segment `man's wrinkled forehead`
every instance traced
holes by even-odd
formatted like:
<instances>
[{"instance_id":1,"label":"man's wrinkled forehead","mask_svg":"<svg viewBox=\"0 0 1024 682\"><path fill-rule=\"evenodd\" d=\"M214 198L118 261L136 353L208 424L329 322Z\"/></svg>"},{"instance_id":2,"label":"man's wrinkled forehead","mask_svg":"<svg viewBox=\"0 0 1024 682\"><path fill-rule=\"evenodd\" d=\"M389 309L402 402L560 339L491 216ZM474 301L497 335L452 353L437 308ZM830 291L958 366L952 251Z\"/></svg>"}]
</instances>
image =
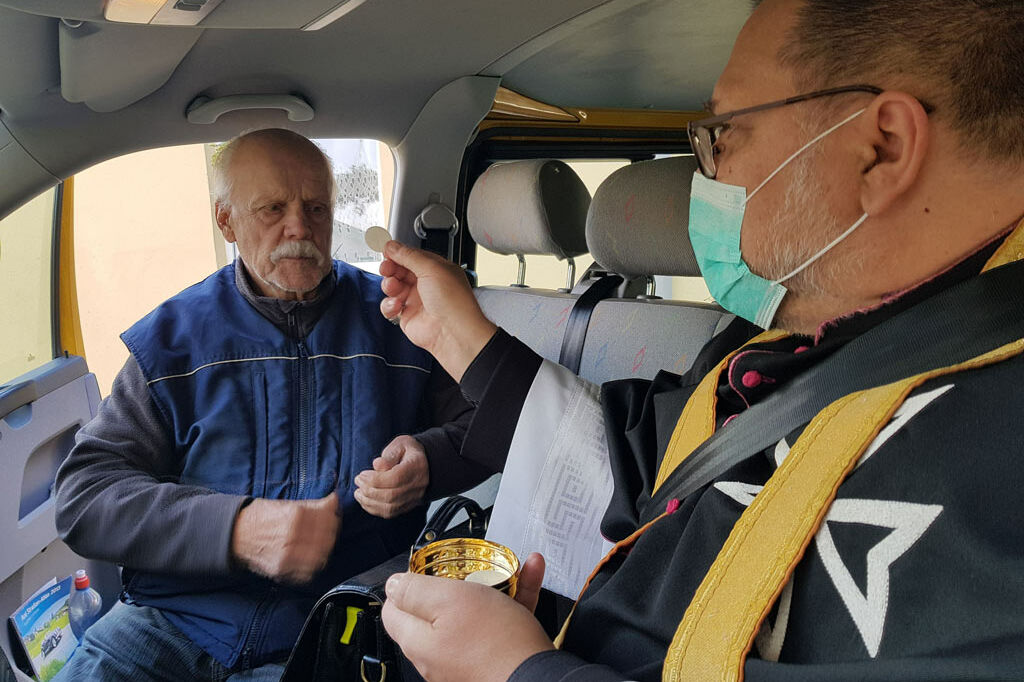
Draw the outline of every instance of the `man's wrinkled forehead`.
<instances>
[{"instance_id":1,"label":"man's wrinkled forehead","mask_svg":"<svg viewBox=\"0 0 1024 682\"><path fill-rule=\"evenodd\" d=\"M237 174L238 180L258 195L286 195L300 192L304 198L320 198L329 194L330 177L322 158L316 151L293 145L255 143L239 149L232 161L232 172Z\"/></svg>"},{"instance_id":2,"label":"man's wrinkled forehead","mask_svg":"<svg viewBox=\"0 0 1024 682\"><path fill-rule=\"evenodd\" d=\"M780 65L778 57L780 49L789 37L801 0L767 0L758 6L739 33L728 62L717 82L708 106L716 114L762 103L796 94L791 70Z\"/></svg>"}]
</instances>

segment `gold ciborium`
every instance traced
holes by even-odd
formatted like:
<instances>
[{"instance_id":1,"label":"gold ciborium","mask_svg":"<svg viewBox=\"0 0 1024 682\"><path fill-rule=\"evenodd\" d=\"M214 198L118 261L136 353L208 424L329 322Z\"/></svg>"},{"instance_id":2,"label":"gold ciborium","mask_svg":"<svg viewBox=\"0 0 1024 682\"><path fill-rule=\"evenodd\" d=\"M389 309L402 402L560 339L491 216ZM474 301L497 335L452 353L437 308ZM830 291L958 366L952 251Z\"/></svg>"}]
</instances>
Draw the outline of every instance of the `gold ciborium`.
<instances>
[{"instance_id":1,"label":"gold ciborium","mask_svg":"<svg viewBox=\"0 0 1024 682\"><path fill-rule=\"evenodd\" d=\"M484 539L466 538L453 538L432 542L411 553L409 567L410 572L426 575L477 582L491 586L510 596L515 596L520 565L517 556L507 547Z\"/></svg>"}]
</instances>

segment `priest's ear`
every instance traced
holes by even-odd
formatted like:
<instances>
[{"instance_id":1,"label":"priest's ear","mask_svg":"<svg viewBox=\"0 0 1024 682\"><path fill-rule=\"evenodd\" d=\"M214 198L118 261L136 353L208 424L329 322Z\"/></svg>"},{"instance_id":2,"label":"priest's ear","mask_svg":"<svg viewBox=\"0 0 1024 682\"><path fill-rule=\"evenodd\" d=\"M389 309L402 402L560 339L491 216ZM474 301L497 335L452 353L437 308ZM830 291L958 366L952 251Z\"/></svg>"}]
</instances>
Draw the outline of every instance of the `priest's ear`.
<instances>
[{"instance_id":1,"label":"priest's ear","mask_svg":"<svg viewBox=\"0 0 1024 682\"><path fill-rule=\"evenodd\" d=\"M867 133L859 150L864 162L861 183L861 199L863 210L871 216L882 215L911 189L918 180L928 149L930 134L930 123L925 108L914 96L898 91L885 91L876 97L863 113L859 128Z\"/></svg>"}]
</instances>

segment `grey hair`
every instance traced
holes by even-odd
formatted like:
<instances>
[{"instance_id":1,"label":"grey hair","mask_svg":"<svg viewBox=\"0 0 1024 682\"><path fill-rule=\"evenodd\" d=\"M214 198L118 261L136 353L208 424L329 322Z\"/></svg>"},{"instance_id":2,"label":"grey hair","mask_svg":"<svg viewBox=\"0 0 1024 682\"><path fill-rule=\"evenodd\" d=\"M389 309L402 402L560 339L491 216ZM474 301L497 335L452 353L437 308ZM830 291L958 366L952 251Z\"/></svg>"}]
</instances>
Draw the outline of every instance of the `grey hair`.
<instances>
[{"instance_id":1,"label":"grey hair","mask_svg":"<svg viewBox=\"0 0 1024 682\"><path fill-rule=\"evenodd\" d=\"M214 202L231 208L234 185L234 177L231 171L232 158L240 145L247 140L258 139L269 140L281 145L288 145L316 150L328 174L329 182L330 204L334 206L337 195L337 184L331 160L324 150L313 141L293 131L277 128L270 128L245 132L217 146L211 156L211 194Z\"/></svg>"},{"instance_id":2,"label":"grey hair","mask_svg":"<svg viewBox=\"0 0 1024 682\"><path fill-rule=\"evenodd\" d=\"M1019 0L929 0L802 0L792 34L780 54L781 62L796 69L807 88L829 87L862 82L885 88L899 88L935 106L935 116L944 117L956 132L965 154L994 161L1024 162L1024 86L1024 4Z\"/></svg>"}]
</instances>

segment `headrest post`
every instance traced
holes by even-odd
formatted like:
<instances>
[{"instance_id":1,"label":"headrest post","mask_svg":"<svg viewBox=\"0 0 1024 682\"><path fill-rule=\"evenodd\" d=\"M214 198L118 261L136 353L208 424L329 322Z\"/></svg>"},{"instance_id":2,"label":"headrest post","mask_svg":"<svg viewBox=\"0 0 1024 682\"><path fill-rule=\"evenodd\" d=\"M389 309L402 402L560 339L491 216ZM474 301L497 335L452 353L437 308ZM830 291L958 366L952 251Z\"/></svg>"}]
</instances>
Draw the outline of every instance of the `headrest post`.
<instances>
[{"instance_id":1,"label":"headrest post","mask_svg":"<svg viewBox=\"0 0 1024 682\"><path fill-rule=\"evenodd\" d=\"M566 292L571 292L575 284L576 278L576 265L573 257L567 257L567 263L568 267L567 272L567 279L566 286L564 290Z\"/></svg>"},{"instance_id":2,"label":"headrest post","mask_svg":"<svg viewBox=\"0 0 1024 682\"><path fill-rule=\"evenodd\" d=\"M519 263L518 268L517 282L511 286L526 288L525 280L526 274L526 264L524 254L516 254Z\"/></svg>"}]
</instances>

